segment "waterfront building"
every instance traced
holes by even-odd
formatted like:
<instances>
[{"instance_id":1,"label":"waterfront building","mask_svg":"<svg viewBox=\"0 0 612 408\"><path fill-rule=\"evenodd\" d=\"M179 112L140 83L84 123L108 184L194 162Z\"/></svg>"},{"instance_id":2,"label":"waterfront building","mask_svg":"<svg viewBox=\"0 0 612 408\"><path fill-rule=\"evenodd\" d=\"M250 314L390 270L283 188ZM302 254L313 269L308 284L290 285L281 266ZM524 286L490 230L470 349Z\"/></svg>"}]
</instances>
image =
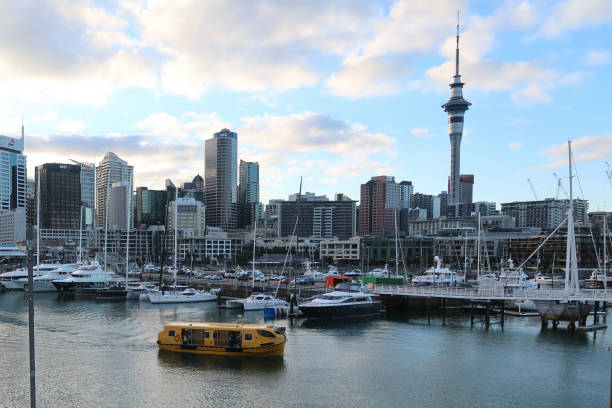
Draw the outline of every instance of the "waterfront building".
<instances>
[{"instance_id":1,"label":"waterfront building","mask_svg":"<svg viewBox=\"0 0 612 408\"><path fill-rule=\"evenodd\" d=\"M167 190L150 190L146 187L138 187L136 190L136 220L135 225L138 226L165 225L166 221Z\"/></svg>"},{"instance_id":2,"label":"waterfront building","mask_svg":"<svg viewBox=\"0 0 612 408\"><path fill-rule=\"evenodd\" d=\"M26 241L26 231L25 227L26 223L26 208L17 208L13 210L0 210L0 244L14 244Z\"/></svg>"},{"instance_id":3,"label":"waterfront building","mask_svg":"<svg viewBox=\"0 0 612 408\"><path fill-rule=\"evenodd\" d=\"M265 205L264 218L264 224L266 228L273 229L276 231L278 230L278 203L285 200L279 199L273 199L268 201L269 203Z\"/></svg>"},{"instance_id":4,"label":"waterfront building","mask_svg":"<svg viewBox=\"0 0 612 408\"><path fill-rule=\"evenodd\" d=\"M297 216L298 222L296 232L299 237L332 238L347 239L356 235L356 201L277 201L278 211L278 237L287 237L292 235L295 227Z\"/></svg>"},{"instance_id":5,"label":"waterfront building","mask_svg":"<svg viewBox=\"0 0 612 408\"><path fill-rule=\"evenodd\" d=\"M204 199L203 180L201 176L197 175L191 182L186 182L182 184L179 190L179 197L184 198L193 198L198 201L204 203ZM174 199L174 197L171 197L170 201Z\"/></svg>"},{"instance_id":6,"label":"waterfront building","mask_svg":"<svg viewBox=\"0 0 612 408\"><path fill-rule=\"evenodd\" d=\"M459 25L457 25L455 70L454 81L449 85L451 89L451 96L448 102L442 105L443 110L448 113L449 135L451 146L451 164L448 190L451 204L456 204L461 202L462 196L461 191L460 168L460 149L463 130L465 112L468 110L471 103L463 98L463 88L464 84L459 73Z\"/></svg>"},{"instance_id":7,"label":"waterfront building","mask_svg":"<svg viewBox=\"0 0 612 408\"><path fill-rule=\"evenodd\" d=\"M219 227L227 231L232 231L236 229L237 221L237 134L225 128L214 134L212 138L205 141L205 187L206 221L210 226Z\"/></svg>"},{"instance_id":8,"label":"waterfront building","mask_svg":"<svg viewBox=\"0 0 612 408\"><path fill-rule=\"evenodd\" d=\"M81 165L71 164L47 163L36 167L35 181L38 186L39 175L40 177L40 221L41 229L56 229L77 230L81 227L80 219L82 212Z\"/></svg>"},{"instance_id":9,"label":"waterfront building","mask_svg":"<svg viewBox=\"0 0 612 408\"><path fill-rule=\"evenodd\" d=\"M2 214L3 222L2 224L4 240L3 242L11 244L25 240L26 228L27 192L27 176L26 157L23 153L24 145L24 129L22 125L22 134L20 139L16 139L12 137L0 135L0 211L4 213ZM11 231L8 230L9 227L14 229ZM18 211L12 214L6 213ZM12 239L20 239L16 242Z\"/></svg>"},{"instance_id":10,"label":"waterfront building","mask_svg":"<svg viewBox=\"0 0 612 408\"><path fill-rule=\"evenodd\" d=\"M176 211L177 224L177 228L181 237L203 237L206 231L205 208L204 204L191 197L187 198L180 198L175 201L168 202L168 214L167 223L169 231L174 231L175 213Z\"/></svg>"},{"instance_id":11,"label":"waterfront building","mask_svg":"<svg viewBox=\"0 0 612 408\"><path fill-rule=\"evenodd\" d=\"M245 228L252 225L257 214L259 201L259 162L248 162L241 159L239 169L238 202L238 228Z\"/></svg>"},{"instance_id":12,"label":"waterfront building","mask_svg":"<svg viewBox=\"0 0 612 408\"><path fill-rule=\"evenodd\" d=\"M473 195L474 175L460 175L460 186L461 196L460 203L473 203Z\"/></svg>"},{"instance_id":13,"label":"waterfront building","mask_svg":"<svg viewBox=\"0 0 612 408\"><path fill-rule=\"evenodd\" d=\"M361 185L359 220L359 235L392 236L395 234L395 217L399 217L400 203L400 185L395 182L395 178L391 176L376 176L366 183Z\"/></svg>"},{"instance_id":14,"label":"waterfront building","mask_svg":"<svg viewBox=\"0 0 612 408\"><path fill-rule=\"evenodd\" d=\"M114 153L109 151L95 169L96 179L96 226L104 228L106 220L106 209L107 195L110 188L113 183L122 182L127 183L129 191L133 191L133 166L128 165L128 163L120 158ZM129 208L132 208L132 194L129 195L130 203Z\"/></svg>"},{"instance_id":15,"label":"waterfront building","mask_svg":"<svg viewBox=\"0 0 612 408\"><path fill-rule=\"evenodd\" d=\"M413 193L411 200L411 208L425 209L427 212L427 219L434 219L434 196L432 195L420 193ZM440 201L438 201L438 208L440 204ZM438 209L438 214L440 212Z\"/></svg>"},{"instance_id":16,"label":"waterfront building","mask_svg":"<svg viewBox=\"0 0 612 408\"><path fill-rule=\"evenodd\" d=\"M361 253L360 250L361 237L352 237L346 240L324 240L320 242L320 259L323 260L328 257L332 258L334 263L341 261L346 261L350 262L359 261Z\"/></svg>"},{"instance_id":17,"label":"waterfront building","mask_svg":"<svg viewBox=\"0 0 612 408\"><path fill-rule=\"evenodd\" d=\"M529 227L550 230L554 229L564 220L569 204L569 200L565 199L561 199L545 198L547 199L534 201L518 201L501 204L501 214L513 217L516 221L516 226L520 228ZM587 216L588 210L588 200L574 199L574 219L576 224L586 224L588 220Z\"/></svg>"},{"instance_id":18,"label":"waterfront building","mask_svg":"<svg viewBox=\"0 0 612 408\"><path fill-rule=\"evenodd\" d=\"M109 229L125 230L132 227L133 223L131 219L130 220L130 227L128 227L128 211L130 211L131 198L131 185L127 182L116 182L111 185L109 192L109 208L108 225Z\"/></svg>"},{"instance_id":19,"label":"waterfront building","mask_svg":"<svg viewBox=\"0 0 612 408\"><path fill-rule=\"evenodd\" d=\"M300 202L301 201L329 201L328 197L325 195L320 195L318 196L314 193L310 192L306 192L302 194L298 193L290 194L288 197L288 201L297 201L299 197Z\"/></svg>"},{"instance_id":20,"label":"waterfront building","mask_svg":"<svg viewBox=\"0 0 612 408\"><path fill-rule=\"evenodd\" d=\"M400 195L400 201L399 206L403 209L407 209L411 208L411 197L413 193L413 186L411 181L403 181L399 183Z\"/></svg>"}]
</instances>

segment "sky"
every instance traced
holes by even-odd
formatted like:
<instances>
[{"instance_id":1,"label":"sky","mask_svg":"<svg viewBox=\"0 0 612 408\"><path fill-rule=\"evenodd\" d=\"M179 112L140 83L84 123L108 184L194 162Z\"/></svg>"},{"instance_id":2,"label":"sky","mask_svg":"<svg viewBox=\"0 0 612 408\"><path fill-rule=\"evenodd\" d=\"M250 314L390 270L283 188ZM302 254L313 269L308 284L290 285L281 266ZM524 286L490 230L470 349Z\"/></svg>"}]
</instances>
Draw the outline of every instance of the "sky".
<instances>
[{"instance_id":1,"label":"sky","mask_svg":"<svg viewBox=\"0 0 612 408\"><path fill-rule=\"evenodd\" d=\"M98 1L88 0L0 1L0 134L18 136L24 116L29 177L36 165L48 162L88 161L98 163L109 149L134 166L135 185L161 189L167 177L180 184L203 172L204 141L225 126L238 133L238 159L260 163L260 195L262 203L296 192L303 175L303 190L324 194L344 193L358 201L360 185L378 174L412 181L416 191L433 195L446 190L451 161L446 112L440 107L449 97L453 72L457 13L460 9L461 72L465 96L472 104L466 115L461 152L461 173L475 175L474 200L500 203L535 198L527 179L531 179L537 198L564 197L568 188L566 140L572 139L577 172L576 195L589 200L591 210L612 210L612 181L606 177L606 162L612 162L612 125L610 109L612 90L612 4L609 0L521 1L413 0L407 1L316 0L295 2L267 0L229 1L201 0Z\"/></svg>"}]
</instances>

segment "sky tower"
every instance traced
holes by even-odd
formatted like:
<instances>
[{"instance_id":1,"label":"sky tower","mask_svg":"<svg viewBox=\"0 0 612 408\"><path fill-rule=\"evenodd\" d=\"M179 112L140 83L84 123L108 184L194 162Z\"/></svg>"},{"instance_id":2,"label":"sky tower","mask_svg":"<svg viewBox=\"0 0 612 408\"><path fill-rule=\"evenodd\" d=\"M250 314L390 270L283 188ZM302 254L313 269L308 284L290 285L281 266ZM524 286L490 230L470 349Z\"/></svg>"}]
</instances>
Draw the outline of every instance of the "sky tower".
<instances>
[{"instance_id":1,"label":"sky tower","mask_svg":"<svg viewBox=\"0 0 612 408\"><path fill-rule=\"evenodd\" d=\"M449 204L458 204L461 200L460 167L460 148L462 136L465 111L468 110L471 103L464 99L462 90L464 84L459 73L459 24L457 24L456 47L456 65L455 69L454 82L449 85L451 89L451 97L448 102L442 105L443 110L448 113L449 123L449 134L451 146L451 165L449 181Z\"/></svg>"}]
</instances>

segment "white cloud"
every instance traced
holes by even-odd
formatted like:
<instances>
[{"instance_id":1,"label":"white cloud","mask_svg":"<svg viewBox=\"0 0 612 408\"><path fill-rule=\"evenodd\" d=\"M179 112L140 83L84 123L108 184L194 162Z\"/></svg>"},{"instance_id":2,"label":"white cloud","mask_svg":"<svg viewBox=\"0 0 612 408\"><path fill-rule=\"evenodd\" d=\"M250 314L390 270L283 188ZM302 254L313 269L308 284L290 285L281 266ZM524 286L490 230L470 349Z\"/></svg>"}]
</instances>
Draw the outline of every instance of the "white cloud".
<instances>
[{"instance_id":1,"label":"white cloud","mask_svg":"<svg viewBox=\"0 0 612 408\"><path fill-rule=\"evenodd\" d=\"M551 38L557 37L566 31L594 27L608 23L612 21L612 3L608 0L567 0L556 4L556 5L543 23L538 33L540 35Z\"/></svg>"},{"instance_id":2,"label":"white cloud","mask_svg":"<svg viewBox=\"0 0 612 408\"><path fill-rule=\"evenodd\" d=\"M523 143L518 141L514 141L516 142L509 142L508 144L508 148L511 150L519 150L523 148Z\"/></svg>"},{"instance_id":3,"label":"white cloud","mask_svg":"<svg viewBox=\"0 0 612 408\"><path fill-rule=\"evenodd\" d=\"M594 50L589 52L585 56L585 64L592 66L597 66L606 65L612 61L612 53L607 50Z\"/></svg>"},{"instance_id":4,"label":"white cloud","mask_svg":"<svg viewBox=\"0 0 612 408\"><path fill-rule=\"evenodd\" d=\"M572 142L572 149L573 157L575 162L587 162L604 159L612 156L612 135L605 135L596 137L583 137ZM544 169L567 166L567 142L560 145L549 147L542 152L551 162L539 168Z\"/></svg>"},{"instance_id":5,"label":"white cloud","mask_svg":"<svg viewBox=\"0 0 612 408\"><path fill-rule=\"evenodd\" d=\"M411 135L417 137L423 137L428 135L429 134L429 130L424 128L415 128L410 131L410 133Z\"/></svg>"},{"instance_id":6,"label":"white cloud","mask_svg":"<svg viewBox=\"0 0 612 408\"><path fill-rule=\"evenodd\" d=\"M77 120L70 120L68 121L64 121L60 123L59 122L58 130L59 132L64 133L71 134L75 134L80 132L85 128L85 124Z\"/></svg>"},{"instance_id":7,"label":"white cloud","mask_svg":"<svg viewBox=\"0 0 612 408\"><path fill-rule=\"evenodd\" d=\"M519 105L523 104L528 106L534 102L548 103L552 102L553 98L548 94L547 89L540 84L534 83L516 92L512 93L511 97L514 102Z\"/></svg>"},{"instance_id":8,"label":"white cloud","mask_svg":"<svg viewBox=\"0 0 612 408\"><path fill-rule=\"evenodd\" d=\"M401 89L400 81L406 74L408 70L406 66L396 59L380 57L370 57L361 56L357 57L348 57L342 61L342 65L338 73L331 75L326 81L326 85L331 89L334 94L351 98L380 96L385 95L397 94Z\"/></svg>"}]
</instances>

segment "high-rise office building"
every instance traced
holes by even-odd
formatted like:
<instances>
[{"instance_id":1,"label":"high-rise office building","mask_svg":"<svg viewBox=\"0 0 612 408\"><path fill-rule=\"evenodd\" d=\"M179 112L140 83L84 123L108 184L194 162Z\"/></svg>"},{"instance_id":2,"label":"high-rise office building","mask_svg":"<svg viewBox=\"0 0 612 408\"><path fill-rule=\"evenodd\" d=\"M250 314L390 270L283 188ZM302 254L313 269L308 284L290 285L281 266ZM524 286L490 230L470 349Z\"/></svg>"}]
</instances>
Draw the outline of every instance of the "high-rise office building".
<instances>
[{"instance_id":1,"label":"high-rise office building","mask_svg":"<svg viewBox=\"0 0 612 408\"><path fill-rule=\"evenodd\" d=\"M460 169L460 150L464 120L464 113L468 110L471 103L464 99L462 91L464 85L461 81L461 77L459 73L459 25L457 25L456 45L456 59L454 81L449 85L451 89L451 98L441 107L448 113L449 133L451 148L451 165L448 190L450 200L450 204L456 204L460 202L461 198Z\"/></svg>"},{"instance_id":2,"label":"high-rise office building","mask_svg":"<svg viewBox=\"0 0 612 408\"><path fill-rule=\"evenodd\" d=\"M26 230L26 214L28 201L27 196L27 176L26 157L23 153L24 145L24 132L22 127L22 134L21 139L17 139L7 136L0 136L0 199L1 237L2 243L8 243L12 244L25 240Z\"/></svg>"},{"instance_id":3,"label":"high-rise office building","mask_svg":"<svg viewBox=\"0 0 612 408\"><path fill-rule=\"evenodd\" d=\"M564 200L549 198L543 200L503 203L501 205L501 214L513 217L518 228L531 227L551 230L557 227L564 219L567 213L569 204L569 200L565 199ZM574 199L574 218L577 225L586 224L588 220L588 200Z\"/></svg>"},{"instance_id":4,"label":"high-rise office building","mask_svg":"<svg viewBox=\"0 0 612 408\"><path fill-rule=\"evenodd\" d=\"M23 155L24 143L23 131L21 139L17 139L6 136L0 136L0 210L10 210L27 207L27 179L26 156Z\"/></svg>"},{"instance_id":5,"label":"high-rise office building","mask_svg":"<svg viewBox=\"0 0 612 408\"><path fill-rule=\"evenodd\" d=\"M417 193L413 193L411 200L411 208L416 209L416 208L423 209L427 210L427 218L430 219L434 218L434 196L427 194Z\"/></svg>"},{"instance_id":6,"label":"high-rise office building","mask_svg":"<svg viewBox=\"0 0 612 408\"><path fill-rule=\"evenodd\" d=\"M133 191L133 166L128 165L128 163L120 158L113 152L107 152L102 160L95 169L96 177L96 225L99 227L104 227L106 222L106 212L107 194L110 190L113 183L122 183L127 184L130 191ZM129 208L132 208L132 195L130 194L130 203ZM133 226L133 221L129 223Z\"/></svg>"},{"instance_id":7,"label":"high-rise office building","mask_svg":"<svg viewBox=\"0 0 612 408\"><path fill-rule=\"evenodd\" d=\"M131 186L129 182L125 181L126 182L116 182L112 184L109 193L109 205L108 228L114 230L124 230L128 229L128 212L131 212ZM130 219L130 225L133 225L133 220Z\"/></svg>"},{"instance_id":8,"label":"high-rise office building","mask_svg":"<svg viewBox=\"0 0 612 408\"><path fill-rule=\"evenodd\" d=\"M239 168L238 203L238 228L244 228L253 224L257 211L257 205L259 202L259 163L255 162L249 162L241 160Z\"/></svg>"},{"instance_id":9,"label":"high-rise office building","mask_svg":"<svg viewBox=\"0 0 612 408\"><path fill-rule=\"evenodd\" d=\"M80 220L82 200L81 175L81 166L73 164L48 163L36 167L35 181L37 186L40 175L40 221L41 229L49 229L78 230L81 225Z\"/></svg>"},{"instance_id":10,"label":"high-rise office building","mask_svg":"<svg viewBox=\"0 0 612 408\"><path fill-rule=\"evenodd\" d=\"M460 203L473 203L473 195L474 175L460 175L461 194L461 198Z\"/></svg>"},{"instance_id":11,"label":"high-rise office building","mask_svg":"<svg viewBox=\"0 0 612 408\"><path fill-rule=\"evenodd\" d=\"M212 138L205 141L205 187L206 221L210 226L219 227L227 231L235 230L237 223L237 133L232 132L228 129L224 129L214 134Z\"/></svg>"},{"instance_id":12,"label":"high-rise office building","mask_svg":"<svg viewBox=\"0 0 612 408\"><path fill-rule=\"evenodd\" d=\"M295 230L299 237L329 238L335 237L339 239L348 239L356 234L356 201L303 201L280 201L276 202L278 210L278 237L284 237L291 236Z\"/></svg>"},{"instance_id":13,"label":"high-rise office building","mask_svg":"<svg viewBox=\"0 0 612 408\"><path fill-rule=\"evenodd\" d=\"M191 197L187 198L179 198L177 201L173 200L168 205L168 231L174 231L175 211L179 210L176 215L177 223L177 228L180 237L204 237L206 232L205 207L203 203Z\"/></svg>"},{"instance_id":14,"label":"high-rise office building","mask_svg":"<svg viewBox=\"0 0 612 408\"><path fill-rule=\"evenodd\" d=\"M377 176L361 186L359 217L359 235L391 236L395 235L396 225L399 229L400 193L400 185L395 182L395 178L391 176Z\"/></svg>"},{"instance_id":15,"label":"high-rise office building","mask_svg":"<svg viewBox=\"0 0 612 408\"><path fill-rule=\"evenodd\" d=\"M165 225L166 221L166 210L167 196L168 194L166 190L150 190L146 187L138 187L136 190L136 216L135 225L139 227L142 226Z\"/></svg>"},{"instance_id":16,"label":"high-rise office building","mask_svg":"<svg viewBox=\"0 0 612 408\"><path fill-rule=\"evenodd\" d=\"M403 181L399 183L400 193L400 208L411 208L410 204L411 202L411 196L413 193L413 186L411 181Z\"/></svg>"}]
</instances>

